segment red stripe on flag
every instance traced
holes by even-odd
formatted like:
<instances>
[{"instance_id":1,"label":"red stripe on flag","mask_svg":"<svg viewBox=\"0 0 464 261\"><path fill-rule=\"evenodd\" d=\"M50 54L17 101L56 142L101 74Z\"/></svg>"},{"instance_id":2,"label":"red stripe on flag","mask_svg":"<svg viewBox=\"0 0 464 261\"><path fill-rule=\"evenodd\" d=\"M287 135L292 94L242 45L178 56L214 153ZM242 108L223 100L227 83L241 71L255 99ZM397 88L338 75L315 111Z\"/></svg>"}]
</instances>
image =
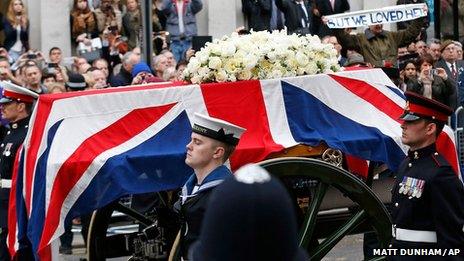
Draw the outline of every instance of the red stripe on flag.
<instances>
[{"instance_id":1,"label":"red stripe on flag","mask_svg":"<svg viewBox=\"0 0 464 261\"><path fill-rule=\"evenodd\" d=\"M9 204L8 213L8 247L10 254L12 258L14 257L16 252L15 245L17 241L16 234L17 223L16 206L16 189L19 160L23 146L21 144L17 151L13 167L12 178L12 182L10 192Z\"/></svg>"},{"instance_id":2,"label":"red stripe on flag","mask_svg":"<svg viewBox=\"0 0 464 261\"><path fill-rule=\"evenodd\" d=\"M343 77L336 75L330 74L329 76L331 77L345 88L364 100L368 102L391 117L394 121L401 122L399 119L403 112L405 110L399 106L387 96L379 90L375 88L369 84L363 81L355 79Z\"/></svg>"},{"instance_id":3,"label":"red stripe on flag","mask_svg":"<svg viewBox=\"0 0 464 261\"><path fill-rule=\"evenodd\" d=\"M365 160L351 155L345 154L346 161L348 169L350 172L361 176L364 178L368 178L368 162Z\"/></svg>"},{"instance_id":4,"label":"red stripe on flag","mask_svg":"<svg viewBox=\"0 0 464 261\"><path fill-rule=\"evenodd\" d=\"M44 134L46 123L48 119L54 100L46 97L39 97L39 101L37 102L35 118L32 128L31 132L28 146L25 151L25 162L24 173L23 173L25 181L25 203L28 215L32 212L31 211L32 186L36 162L40 145L42 141L42 137Z\"/></svg>"},{"instance_id":5,"label":"red stripe on flag","mask_svg":"<svg viewBox=\"0 0 464 261\"><path fill-rule=\"evenodd\" d=\"M452 167L455 172L455 173L459 173L459 166L456 149L456 146L445 131L442 131L438 137L436 142L436 146L437 150L448 162ZM455 148L453 149L450 148Z\"/></svg>"},{"instance_id":6,"label":"red stripe on flag","mask_svg":"<svg viewBox=\"0 0 464 261\"><path fill-rule=\"evenodd\" d=\"M132 111L117 121L85 140L67 160L63 164L58 172L54 181L50 197L50 201L43 232L39 246L39 254L41 254L43 248L47 246L49 242L56 230L60 220L60 214L63 203L68 194L91 164L96 157L102 153L119 145L129 140L143 131L157 121L177 103L167 105L137 109Z\"/></svg>"},{"instance_id":7,"label":"red stripe on flag","mask_svg":"<svg viewBox=\"0 0 464 261\"><path fill-rule=\"evenodd\" d=\"M283 146L275 143L271 134L260 83L259 81L243 81L239 82L223 84L219 83L209 84L202 84L201 87L206 107L210 116L219 118L248 129L244 133L237 147L230 160L232 169L234 170L246 163L262 161L270 153L282 150Z\"/></svg>"},{"instance_id":8,"label":"red stripe on flag","mask_svg":"<svg viewBox=\"0 0 464 261\"><path fill-rule=\"evenodd\" d=\"M91 90L84 92L71 92L59 94L48 94L40 95L36 109L36 115L34 121L34 126L31 135L30 142L26 151L24 175L26 181L25 190L26 191L25 198L26 206L28 213L31 213L32 186L35 169L37 158L44 133L53 103L58 100L88 95L104 93L110 93L127 92L173 87L182 86L179 82L175 83L169 82L156 84L149 84L141 86L130 86L115 88L100 89L96 90Z\"/></svg>"},{"instance_id":9,"label":"red stripe on flag","mask_svg":"<svg viewBox=\"0 0 464 261\"><path fill-rule=\"evenodd\" d=\"M339 76L331 74L330 76L341 85L353 93L371 104L386 114L392 119L400 123L403 122L398 118L404 113L404 108L401 108L398 104L394 102L387 96L382 93L382 92L363 81ZM441 132L436 142L437 150L450 164L457 175L459 175L459 169L456 146L448 135Z\"/></svg>"}]
</instances>

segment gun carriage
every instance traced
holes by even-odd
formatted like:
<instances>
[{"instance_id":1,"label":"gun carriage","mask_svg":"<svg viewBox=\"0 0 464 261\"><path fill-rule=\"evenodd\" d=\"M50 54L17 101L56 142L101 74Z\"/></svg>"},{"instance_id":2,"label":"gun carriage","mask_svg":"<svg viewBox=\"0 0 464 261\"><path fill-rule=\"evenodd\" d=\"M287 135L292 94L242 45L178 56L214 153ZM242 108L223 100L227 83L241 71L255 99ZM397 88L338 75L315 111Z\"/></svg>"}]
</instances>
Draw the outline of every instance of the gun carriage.
<instances>
[{"instance_id":1,"label":"gun carriage","mask_svg":"<svg viewBox=\"0 0 464 261\"><path fill-rule=\"evenodd\" d=\"M379 176L371 165L367 178L347 172L341 151L330 148L325 144L317 146L298 145L280 152L269 155L268 159L258 163L272 174L280 178L287 188L294 201L297 210L300 227L299 241L300 245L306 248L312 260L320 260L334 248L346 235L367 232L375 232L380 247L387 247L391 238L391 220L386 206L390 202L393 177L389 176ZM146 216L131 208L122 202L116 202L93 213L88 240L88 254L89 260L104 260L111 257L124 256L132 256L131 260L167 260L172 243L174 239L172 227L163 227L163 223L156 219L160 216L172 218L172 215L166 215L166 201L157 216L156 210L150 215ZM108 228L118 223L113 214L116 212L123 213L132 221L148 228L134 232L109 235ZM159 198L166 198L159 194Z\"/></svg>"}]
</instances>

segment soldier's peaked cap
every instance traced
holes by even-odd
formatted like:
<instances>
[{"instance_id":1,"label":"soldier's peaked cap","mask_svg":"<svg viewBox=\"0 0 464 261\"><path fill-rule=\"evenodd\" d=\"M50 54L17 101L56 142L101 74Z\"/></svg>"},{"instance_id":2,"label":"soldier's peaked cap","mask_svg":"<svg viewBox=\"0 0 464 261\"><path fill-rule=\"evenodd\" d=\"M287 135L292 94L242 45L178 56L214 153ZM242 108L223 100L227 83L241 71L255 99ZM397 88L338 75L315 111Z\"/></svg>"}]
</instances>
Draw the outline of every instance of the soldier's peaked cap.
<instances>
[{"instance_id":1,"label":"soldier's peaked cap","mask_svg":"<svg viewBox=\"0 0 464 261\"><path fill-rule=\"evenodd\" d=\"M9 82L3 81L1 83L2 89L3 87L2 97L0 100L0 104L3 104L8 103L14 101L26 103L33 103L39 96L38 94L28 89Z\"/></svg>"},{"instance_id":2,"label":"soldier's peaked cap","mask_svg":"<svg viewBox=\"0 0 464 261\"><path fill-rule=\"evenodd\" d=\"M437 121L446 124L450 115L451 115L453 111L450 107L443 104L434 100L430 99L418 94L409 91L404 93L407 99L407 104L403 114L400 118L405 121L414 121L420 119L429 119Z\"/></svg>"},{"instance_id":3,"label":"soldier's peaked cap","mask_svg":"<svg viewBox=\"0 0 464 261\"><path fill-rule=\"evenodd\" d=\"M246 129L223 120L204 115L195 112L195 117L193 123L192 131L195 133L212 138L213 139L235 146L237 145L239 141L241 136Z\"/></svg>"}]
</instances>

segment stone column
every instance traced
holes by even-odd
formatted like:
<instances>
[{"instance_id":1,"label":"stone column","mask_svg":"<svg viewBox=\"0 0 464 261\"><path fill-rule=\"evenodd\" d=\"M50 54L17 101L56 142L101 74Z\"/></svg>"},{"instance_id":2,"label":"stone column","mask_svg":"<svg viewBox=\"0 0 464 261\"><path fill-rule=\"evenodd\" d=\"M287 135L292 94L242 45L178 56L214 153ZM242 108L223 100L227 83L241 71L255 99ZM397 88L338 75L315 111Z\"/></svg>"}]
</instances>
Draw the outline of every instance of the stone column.
<instances>
[{"instance_id":1,"label":"stone column","mask_svg":"<svg viewBox=\"0 0 464 261\"><path fill-rule=\"evenodd\" d=\"M71 6L73 1L71 0L28 0L28 8L30 20L30 33L29 35L31 47L42 51L47 58L48 56L48 52L50 48L56 46L62 49L64 57L71 56L70 24L69 19Z\"/></svg>"},{"instance_id":2,"label":"stone column","mask_svg":"<svg viewBox=\"0 0 464 261\"><path fill-rule=\"evenodd\" d=\"M225 0L208 0L208 33L214 37L212 38L219 38L223 36L223 35L227 35L234 31L237 27L237 18L239 15L238 10L239 12L241 8L241 4L237 4L237 1Z\"/></svg>"}]
</instances>

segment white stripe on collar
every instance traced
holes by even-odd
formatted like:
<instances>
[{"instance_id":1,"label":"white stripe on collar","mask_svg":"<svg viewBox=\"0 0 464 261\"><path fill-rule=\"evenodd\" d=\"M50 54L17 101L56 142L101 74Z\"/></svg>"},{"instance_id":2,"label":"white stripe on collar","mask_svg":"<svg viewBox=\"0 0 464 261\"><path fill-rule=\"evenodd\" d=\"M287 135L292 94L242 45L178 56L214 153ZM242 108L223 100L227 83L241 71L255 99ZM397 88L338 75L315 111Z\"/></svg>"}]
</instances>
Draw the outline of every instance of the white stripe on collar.
<instances>
[{"instance_id":1,"label":"white stripe on collar","mask_svg":"<svg viewBox=\"0 0 464 261\"><path fill-rule=\"evenodd\" d=\"M206 183L200 186L198 190L190 195L187 195L187 187L184 185L182 189L182 196L181 194L182 200L182 204L184 204L187 199L193 197L194 197L200 193L202 191L216 186L223 182L223 179L219 179L221 180L216 180L209 182Z\"/></svg>"}]
</instances>

